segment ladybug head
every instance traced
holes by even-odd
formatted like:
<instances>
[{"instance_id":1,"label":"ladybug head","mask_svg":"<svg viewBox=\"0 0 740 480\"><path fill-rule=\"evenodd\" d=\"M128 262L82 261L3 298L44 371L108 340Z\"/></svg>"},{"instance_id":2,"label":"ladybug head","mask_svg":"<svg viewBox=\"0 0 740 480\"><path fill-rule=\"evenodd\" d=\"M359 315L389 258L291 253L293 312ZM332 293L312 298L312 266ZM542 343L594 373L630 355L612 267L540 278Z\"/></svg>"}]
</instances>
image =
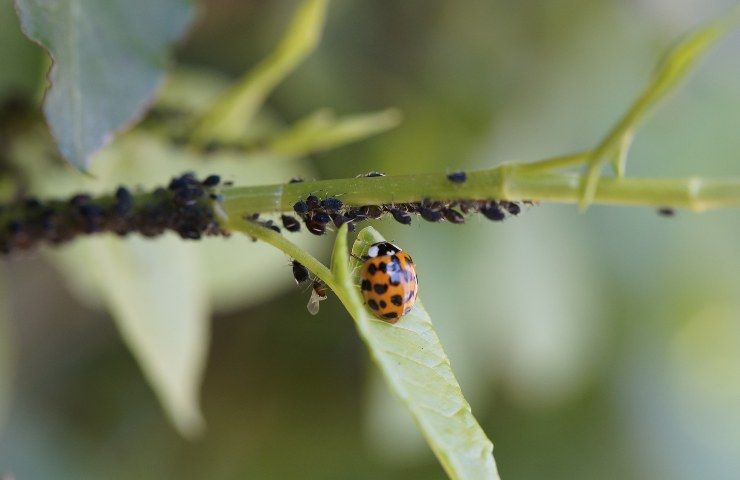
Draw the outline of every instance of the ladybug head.
<instances>
[{"instance_id":1,"label":"ladybug head","mask_svg":"<svg viewBox=\"0 0 740 480\"><path fill-rule=\"evenodd\" d=\"M392 255L402 251L399 247L389 242L379 242L370 246L367 254L368 258L372 258L380 256Z\"/></svg>"}]
</instances>

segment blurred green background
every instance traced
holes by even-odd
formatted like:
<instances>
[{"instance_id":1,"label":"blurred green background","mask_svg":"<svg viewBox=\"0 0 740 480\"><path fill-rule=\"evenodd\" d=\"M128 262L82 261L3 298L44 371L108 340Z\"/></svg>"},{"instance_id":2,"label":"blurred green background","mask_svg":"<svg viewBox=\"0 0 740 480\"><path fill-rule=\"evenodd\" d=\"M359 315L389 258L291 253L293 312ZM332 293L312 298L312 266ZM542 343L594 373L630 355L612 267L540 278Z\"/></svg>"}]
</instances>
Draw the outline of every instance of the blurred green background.
<instances>
[{"instance_id":1,"label":"blurred green background","mask_svg":"<svg viewBox=\"0 0 740 480\"><path fill-rule=\"evenodd\" d=\"M735 210L660 218L653 209L592 207L582 215L573 206L541 205L499 225L472 217L466 226L380 223L375 226L414 256L421 281L421 293L471 407L492 441L502 479L702 478L735 479L740 471L740 216ZM386 391L346 313L333 297L323 304L318 318L306 314L308 292L295 288L285 256L245 240L235 244L234 254L268 259L218 285L212 296L211 340L201 397L207 428L199 440L185 441L172 427L109 317L82 294L85 272L71 273L44 253L28 254L1 262L0 315L0 473L11 472L18 478L188 478L417 479L445 477L411 420ZM403 124L388 133L298 162L255 162L225 174L266 183L282 182L298 173L308 178L345 177L372 170L395 174L490 167L501 161L533 159L590 148L621 114L646 82L660 54L681 34L735 3L717 0L556 1L408 0L404 2L344 0L333 2L321 47L267 101L274 116L290 123L325 105L342 114L397 106L403 113ZM734 33L709 55L683 89L662 106L638 134L628 165L629 176L735 175L740 147L740 35ZM273 48L298 2L207 0L193 30L177 50L177 65L210 69L236 78ZM21 36L9 0L0 0L0 98L19 93L37 101L46 66L41 51ZM313 253L327 257L332 238L307 239ZM229 265L212 263L214 277Z\"/></svg>"}]
</instances>

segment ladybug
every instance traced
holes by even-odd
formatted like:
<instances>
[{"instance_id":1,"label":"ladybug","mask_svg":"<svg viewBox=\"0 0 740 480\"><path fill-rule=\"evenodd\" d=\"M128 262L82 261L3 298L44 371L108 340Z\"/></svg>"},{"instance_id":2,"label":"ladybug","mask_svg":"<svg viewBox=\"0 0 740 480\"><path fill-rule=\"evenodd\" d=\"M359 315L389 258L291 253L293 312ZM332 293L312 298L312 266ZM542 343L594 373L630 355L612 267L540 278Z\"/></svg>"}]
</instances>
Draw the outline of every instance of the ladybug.
<instances>
[{"instance_id":1,"label":"ladybug","mask_svg":"<svg viewBox=\"0 0 740 480\"><path fill-rule=\"evenodd\" d=\"M376 316L391 323L395 323L398 319L409 312L416 302L418 291L417 278L413 261L410 255L394 244L387 242L380 242L371 245L366 256L362 258L364 262L360 274L362 295L366 304Z\"/></svg>"}]
</instances>

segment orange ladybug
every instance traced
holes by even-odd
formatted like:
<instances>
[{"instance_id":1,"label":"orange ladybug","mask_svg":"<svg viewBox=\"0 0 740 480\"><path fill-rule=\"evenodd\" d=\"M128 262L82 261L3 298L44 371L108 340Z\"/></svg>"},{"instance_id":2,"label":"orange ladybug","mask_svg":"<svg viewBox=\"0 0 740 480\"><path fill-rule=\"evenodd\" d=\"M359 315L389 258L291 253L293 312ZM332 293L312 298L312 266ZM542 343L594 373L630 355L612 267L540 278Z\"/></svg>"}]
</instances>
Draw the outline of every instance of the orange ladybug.
<instances>
[{"instance_id":1,"label":"orange ladybug","mask_svg":"<svg viewBox=\"0 0 740 480\"><path fill-rule=\"evenodd\" d=\"M418 293L418 281L413 261L410 255L392 243L386 242L372 244L367 255L363 257L364 263L360 274L362 295L366 304L376 316L393 324L414 307Z\"/></svg>"}]
</instances>

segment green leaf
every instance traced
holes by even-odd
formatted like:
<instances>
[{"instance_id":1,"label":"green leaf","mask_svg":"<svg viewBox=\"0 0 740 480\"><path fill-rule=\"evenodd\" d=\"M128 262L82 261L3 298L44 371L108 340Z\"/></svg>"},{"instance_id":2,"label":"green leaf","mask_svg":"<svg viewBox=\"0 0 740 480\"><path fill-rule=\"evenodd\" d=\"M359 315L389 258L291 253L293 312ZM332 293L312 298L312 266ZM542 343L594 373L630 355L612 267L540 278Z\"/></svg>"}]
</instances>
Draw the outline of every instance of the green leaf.
<instances>
[{"instance_id":1,"label":"green leaf","mask_svg":"<svg viewBox=\"0 0 740 480\"><path fill-rule=\"evenodd\" d=\"M222 94L210 110L205 114L193 135L195 141L199 143L207 143L213 140L228 142L236 142L243 137L255 115L259 110L267 97L281 81L285 78L307 57L313 52L319 43L326 16L328 0L305 0L295 15L289 28L279 44L271 54L245 75L239 83Z\"/></svg>"},{"instance_id":2,"label":"green leaf","mask_svg":"<svg viewBox=\"0 0 740 480\"><path fill-rule=\"evenodd\" d=\"M44 113L63 156L80 169L88 169L91 155L112 139L114 134L126 127L142 115L161 82L168 59L168 50L172 43L181 36L193 17L194 9L190 0L15 0L24 33L47 49L54 63L50 73L50 86L44 102Z\"/></svg>"},{"instance_id":3,"label":"green leaf","mask_svg":"<svg viewBox=\"0 0 740 480\"><path fill-rule=\"evenodd\" d=\"M387 109L383 111L351 115L338 119L330 109L320 109L297 123L287 130L279 133L269 142L268 149L277 154L297 156L331 149L381 133L395 127L400 123L401 117L400 112L396 109Z\"/></svg>"},{"instance_id":4,"label":"green leaf","mask_svg":"<svg viewBox=\"0 0 740 480\"><path fill-rule=\"evenodd\" d=\"M332 259L332 269L342 302L355 320L358 330L390 387L412 414L429 444L449 476L454 479L497 479L498 475L492 452L493 446L473 416L450 367L449 361L433 328L430 318L419 300L412 311L393 325L375 318L364 305L352 273L360 266L357 260L350 262L346 240L346 227L342 227L338 234ZM372 243L383 240L376 230L369 227L361 231L352 249L353 256L359 257L364 254Z\"/></svg>"},{"instance_id":5,"label":"green leaf","mask_svg":"<svg viewBox=\"0 0 740 480\"><path fill-rule=\"evenodd\" d=\"M94 239L90 242L95 268L94 275L108 307L125 341L135 356L178 430L186 436L195 436L204 427L199 405L199 390L209 339L208 294L199 281L178 281L174 279L196 279L200 272L198 259L181 239L169 235L154 242L138 237L123 239L109 237Z\"/></svg>"},{"instance_id":6,"label":"green leaf","mask_svg":"<svg viewBox=\"0 0 740 480\"><path fill-rule=\"evenodd\" d=\"M740 23L740 6L722 17L718 18L688 35L669 51L665 58L659 63L651 82L616 126L590 154L582 189L581 208L584 208L593 201L603 165L611 158L619 176L623 173L627 152L636 128L650 110L668 94L673 91L695 66L699 59L723 36Z\"/></svg>"}]
</instances>

